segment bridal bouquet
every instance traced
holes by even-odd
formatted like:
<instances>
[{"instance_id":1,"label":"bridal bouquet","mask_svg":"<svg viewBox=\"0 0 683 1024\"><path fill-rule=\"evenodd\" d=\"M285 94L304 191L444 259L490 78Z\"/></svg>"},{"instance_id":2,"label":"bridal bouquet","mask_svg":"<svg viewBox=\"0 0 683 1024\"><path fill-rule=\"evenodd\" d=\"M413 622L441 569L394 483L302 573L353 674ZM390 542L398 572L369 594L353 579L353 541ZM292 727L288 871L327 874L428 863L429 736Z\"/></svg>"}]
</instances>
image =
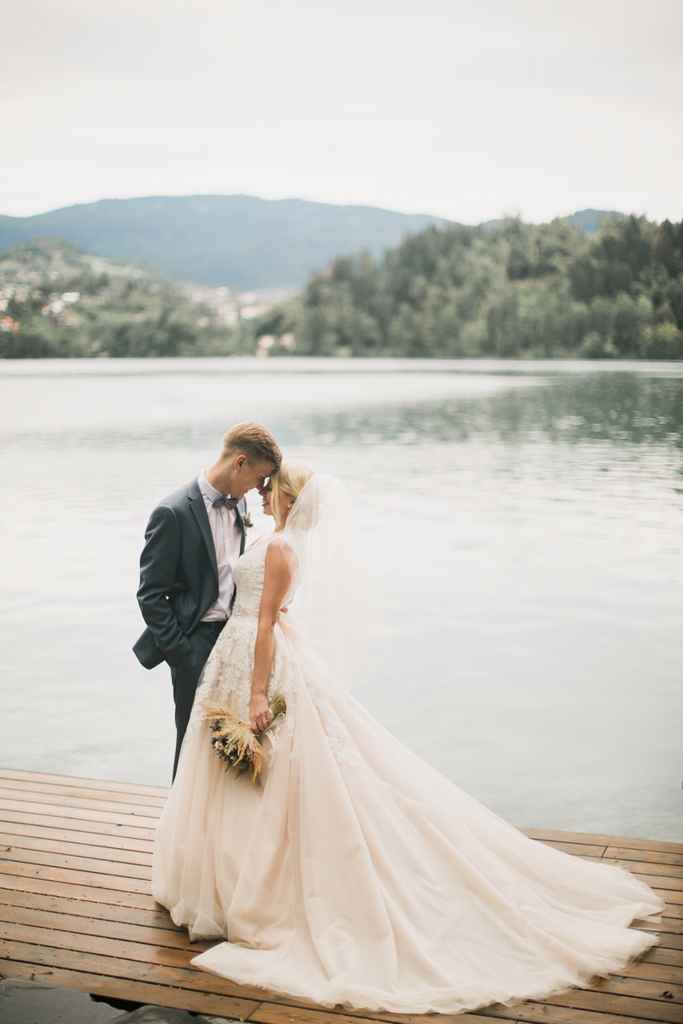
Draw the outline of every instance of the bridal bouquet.
<instances>
[{"instance_id":1,"label":"bridal bouquet","mask_svg":"<svg viewBox=\"0 0 683 1024\"><path fill-rule=\"evenodd\" d=\"M277 718L286 712L286 702L283 694L276 694L269 706L273 716L270 725L256 736L248 723L238 718L226 708L214 707L207 707L201 719L210 722L211 744L216 755L226 764L226 768L234 768L240 773L251 770L251 776L254 783L258 782L265 758L264 750L259 738L272 728Z\"/></svg>"}]
</instances>

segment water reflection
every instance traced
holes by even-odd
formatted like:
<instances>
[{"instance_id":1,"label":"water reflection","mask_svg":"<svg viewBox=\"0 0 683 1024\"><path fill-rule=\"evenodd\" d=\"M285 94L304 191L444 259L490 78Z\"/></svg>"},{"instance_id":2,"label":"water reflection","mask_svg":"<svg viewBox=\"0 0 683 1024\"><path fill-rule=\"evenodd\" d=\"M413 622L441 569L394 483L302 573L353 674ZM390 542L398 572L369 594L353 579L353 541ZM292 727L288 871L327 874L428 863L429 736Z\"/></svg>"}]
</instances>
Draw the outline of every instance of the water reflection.
<instances>
[{"instance_id":1,"label":"water reflection","mask_svg":"<svg viewBox=\"0 0 683 1024\"><path fill-rule=\"evenodd\" d=\"M552 378L534 387L503 389L492 395L414 403L388 404L313 412L288 425L294 441L304 443L313 437L321 444L346 443L350 438L368 443L416 444L462 442L475 438L508 443L538 440L576 444L589 441L612 442L619 445L664 444L677 449L683 448L683 379L661 380L618 373L573 378Z\"/></svg>"},{"instance_id":2,"label":"water reflection","mask_svg":"<svg viewBox=\"0 0 683 1024\"><path fill-rule=\"evenodd\" d=\"M281 384L282 395L264 390L248 388L250 407L259 406L285 444L418 444L464 442L476 438L508 443L540 440L570 444L596 441L630 445L657 444L683 449L683 377L661 378L616 371L582 375L510 376L507 380L496 373L494 389L454 388L452 397L443 382L420 399L384 397L386 382L372 388L372 395L358 397L358 381L350 381L348 393L333 392L323 401L329 379L319 374L310 386L299 373ZM1 427L3 439L44 449L80 446L115 448L125 444L192 448L214 443L228 419L246 411L228 389L223 402L214 377L194 392L187 385L167 393L168 402L176 414L163 418L152 416L158 397L150 396L151 410L116 406L112 414L106 393L93 405L83 397L82 417L78 412L79 394L74 395L77 423L47 421L44 428L5 421ZM34 402L48 405L53 384L38 378L32 388ZM242 388L240 377L230 382L232 391ZM226 408L219 416L214 412L217 405Z\"/></svg>"}]
</instances>

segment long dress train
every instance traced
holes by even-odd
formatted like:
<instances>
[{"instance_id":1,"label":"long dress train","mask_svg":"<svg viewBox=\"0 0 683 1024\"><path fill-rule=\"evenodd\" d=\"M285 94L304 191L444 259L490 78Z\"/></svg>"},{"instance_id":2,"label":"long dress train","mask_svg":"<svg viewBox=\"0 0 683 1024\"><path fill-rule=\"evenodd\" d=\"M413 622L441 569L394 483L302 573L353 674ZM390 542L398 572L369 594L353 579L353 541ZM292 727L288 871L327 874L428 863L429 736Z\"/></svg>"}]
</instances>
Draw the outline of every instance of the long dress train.
<instances>
[{"instance_id":1,"label":"long dress train","mask_svg":"<svg viewBox=\"0 0 683 1024\"><path fill-rule=\"evenodd\" d=\"M622 970L658 941L655 934L628 928L633 920L656 920L665 905L652 889L621 867L583 860L534 841L455 785L401 743L350 694L332 686L294 627L276 627L276 650L267 694L284 693L288 711L275 734L261 785L227 771L211 749L209 727L200 717L205 707L219 700L248 720L251 676L267 539L251 547L236 564L237 602L204 670L180 756L178 772L159 821L154 850L152 887L154 896L194 938L226 939L191 959L192 965L236 982L333 1006L404 1013L459 1012L526 998L539 999Z\"/></svg>"}]
</instances>

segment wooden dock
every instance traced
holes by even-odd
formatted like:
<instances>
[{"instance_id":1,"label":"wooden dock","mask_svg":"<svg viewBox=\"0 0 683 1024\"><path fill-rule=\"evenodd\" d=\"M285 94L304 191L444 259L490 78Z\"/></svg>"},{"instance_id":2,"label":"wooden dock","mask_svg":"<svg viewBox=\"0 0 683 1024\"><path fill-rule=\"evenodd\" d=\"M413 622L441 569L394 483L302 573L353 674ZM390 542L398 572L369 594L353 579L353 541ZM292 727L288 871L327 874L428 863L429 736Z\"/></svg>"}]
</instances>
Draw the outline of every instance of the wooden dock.
<instances>
[{"instance_id":1,"label":"wooden dock","mask_svg":"<svg viewBox=\"0 0 683 1024\"><path fill-rule=\"evenodd\" d=\"M150 890L153 831L167 792L165 788L14 770L0 770L0 977L23 978L109 997L178 1008L263 1024L357 1024L361 1021L463 1020L491 1024L491 1018L553 1024L632 1024L637 1021L683 1024L683 844L540 829L526 832L533 838L576 855L620 863L660 892L667 905L661 924L640 926L659 933L661 943L624 975L602 980L589 990L571 989L544 1002L525 1001L508 1008L496 1005L473 1013L454 1015L406 1015L332 1011L303 1000L285 998L223 980L188 965L192 956L212 943L192 943L153 899Z\"/></svg>"}]
</instances>

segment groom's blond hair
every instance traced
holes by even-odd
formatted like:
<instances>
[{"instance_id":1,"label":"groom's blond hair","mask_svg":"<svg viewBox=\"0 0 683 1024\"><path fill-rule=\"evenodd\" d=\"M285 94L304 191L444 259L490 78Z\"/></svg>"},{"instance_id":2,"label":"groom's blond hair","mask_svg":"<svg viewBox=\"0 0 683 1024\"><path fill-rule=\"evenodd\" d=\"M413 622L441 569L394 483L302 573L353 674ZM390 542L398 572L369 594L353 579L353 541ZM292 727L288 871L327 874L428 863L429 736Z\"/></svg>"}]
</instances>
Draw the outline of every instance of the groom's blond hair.
<instances>
[{"instance_id":1,"label":"groom's blond hair","mask_svg":"<svg viewBox=\"0 0 683 1024\"><path fill-rule=\"evenodd\" d=\"M282 453L272 433L264 425L247 421L236 424L225 433L223 440L222 456L225 456L235 452L243 453L252 461L265 461L271 463L274 467L274 471L278 470L282 461Z\"/></svg>"}]
</instances>

